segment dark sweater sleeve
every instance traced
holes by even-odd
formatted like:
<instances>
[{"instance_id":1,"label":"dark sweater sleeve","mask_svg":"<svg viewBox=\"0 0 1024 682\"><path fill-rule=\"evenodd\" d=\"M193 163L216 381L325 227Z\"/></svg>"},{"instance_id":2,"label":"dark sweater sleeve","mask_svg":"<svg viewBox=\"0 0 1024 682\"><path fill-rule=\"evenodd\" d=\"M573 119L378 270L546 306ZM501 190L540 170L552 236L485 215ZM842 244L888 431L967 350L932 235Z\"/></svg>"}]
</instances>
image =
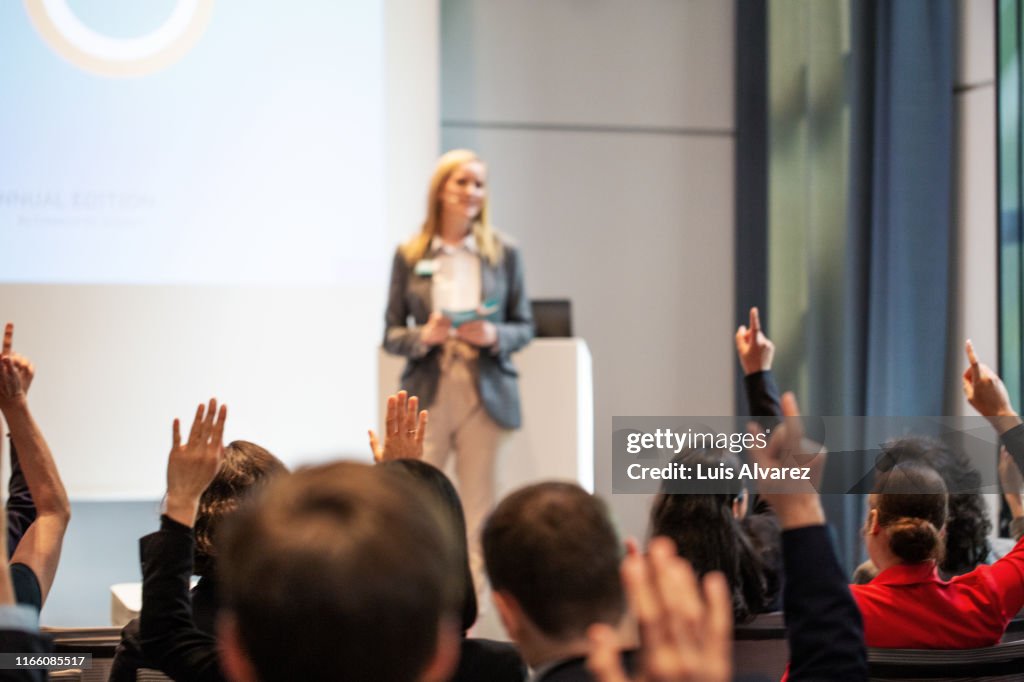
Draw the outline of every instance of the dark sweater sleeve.
<instances>
[{"instance_id":1,"label":"dark sweater sleeve","mask_svg":"<svg viewBox=\"0 0 1024 682\"><path fill-rule=\"evenodd\" d=\"M194 545L192 529L163 516L160 531L141 538L140 545L143 579L143 600L140 618L139 636L144 656L168 676L179 682L201 681L223 681L214 637L198 629L194 624L190 605L189 584L192 570Z\"/></svg>"},{"instance_id":2,"label":"dark sweater sleeve","mask_svg":"<svg viewBox=\"0 0 1024 682\"><path fill-rule=\"evenodd\" d=\"M1000 438L1002 442L1020 470L1024 473L1024 424L1020 424L1002 434Z\"/></svg>"},{"instance_id":3,"label":"dark sweater sleeve","mask_svg":"<svg viewBox=\"0 0 1024 682\"><path fill-rule=\"evenodd\" d=\"M782 533L783 560L786 578L783 601L790 651L789 680L868 680L868 668L861 615L837 560L826 525L787 530Z\"/></svg>"},{"instance_id":4,"label":"dark sweater sleeve","mask_svg":"<svg viewBox=\"0 0 1024 682\"><path fill-rule=\"evenodd\" d=\"M749 415L755 418L762 428L769 429L775 426L782 417L782 411L779 391L771 369L752 373L744 376L744 386L749 408ZM753 515L771 513L771 507L763 498L755 494L751 503L751 512Z\"/></svg>"},{"instance_id":5,"label":"dark sweater sleeve","mask_svg":"<svg viewBox=\"0 0 1024 682\"><path fill-rule=\"evenodd\" d=\"M750 417L764 417L781 418L782 414L780 394L771 370L766 370L744 375L744 386L748 403ZM770 424L776 420L769 420Z\"/></svg>"},{"instance_id":6,"label":"dark sweater sleeve","mask_svg":"<svg viewBox=\"0 0 1024 682\"><path fill-rule=\"evenodd\" d=\"M6 506L9 560L13 555L21 539L37 515L35 506L21 467L14 441L9 439L11 474L8 486L8 498Z\"/></svg>"}]
</instances>

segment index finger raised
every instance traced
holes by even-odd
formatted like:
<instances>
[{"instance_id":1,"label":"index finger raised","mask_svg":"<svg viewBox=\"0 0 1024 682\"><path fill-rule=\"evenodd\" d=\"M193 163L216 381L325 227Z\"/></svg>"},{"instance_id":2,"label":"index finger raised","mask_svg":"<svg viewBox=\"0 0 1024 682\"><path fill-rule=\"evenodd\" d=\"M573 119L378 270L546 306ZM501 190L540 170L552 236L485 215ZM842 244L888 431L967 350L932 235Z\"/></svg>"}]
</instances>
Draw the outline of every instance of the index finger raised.
<instances>
[{"instance_id":1,"label":"index finger raised","mask_svg":"<svg viewBox=\"0 0 1024 682\"><path fill-rule=\"evenodd\" d=\"M972 342L969 338L965 344L965 351L971 368L976 370L980 364Z\"/></svg>"}]
</instances>

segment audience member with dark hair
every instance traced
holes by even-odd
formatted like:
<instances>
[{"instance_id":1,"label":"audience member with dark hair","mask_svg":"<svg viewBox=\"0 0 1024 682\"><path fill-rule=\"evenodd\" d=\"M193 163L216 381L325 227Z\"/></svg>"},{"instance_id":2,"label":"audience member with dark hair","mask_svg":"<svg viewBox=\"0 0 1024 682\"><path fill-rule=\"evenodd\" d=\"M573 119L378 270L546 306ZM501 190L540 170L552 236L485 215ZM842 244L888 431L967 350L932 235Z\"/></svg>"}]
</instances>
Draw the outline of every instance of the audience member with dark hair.
<instances>
[{"instance_id":1,"label":"audience member with dark hair","mask_svg":"<svg viewBox=\"0 0 1024 682\"><path fill-rule=\"evenodd\" d=\"M464 513L458 493L446 475L431 464L415 459L402 458L383 461L381 467L407 474L430 495L443 513L453 532L460 563L464 566L462 581L463 600L461 614L462 638L458 668L450 682L472 682L478 680L487 680L493 682L520 682L526 678L526 667L517 650L510 643L467 637L467 632L477 620L478 606L469 563Z\"/></svg>"},{"instance_id":2,"label":"audience member with dark hair","mask_svg":"<svg viewBox=\"0 0 1024 682\"><path fill-rule=\"evenodd\" d=\"M273 682L289 680L407 681L448 679L456 667L459 645L459 607L463 597L463 573L456 541L436 505L404 475L348 461L303 469L270 483L256 504L246 504L226 522L218 563L225 599L218 629L224 671L230 680Z\"/></svg>"},{"instance_id":3,"label":"audience member with dark hair","mask_svg":"<svg viewBox=\"0 0 1024 682\"><path fill-rule=\"evenodd\" d=\"M246 441L235 441L224 447L222 461L217 473L200 497L193 533L195 545L191 573L201 577L190 594L191 626L211 636L215 634L215 620L220 601L215 577L216 549L214 540L216 531L225 516L235 510L244 497L254 493L272 477L287 472L286 466L264 448ZM109 679L113 682L134 682L138 669L160 667L143 656L140 638L140 619L133 619L122 631L122 639L116 651ZM144 586L144 607L146 593L152 593L153 585ZM153 660L161 660L165 655L156 653ZM147 647L152 651L153 645Z\"/></svg>"},{"instance_id":4,"label":"audience member with dark hair","mask_svg":"<svg viewBox=\"0 0 1024 682\"><path fill-rule=\"evenodd\" d=\"M655 497L650 514L650 537L665 536L673 540L679 555L687 559L700 577L715 570L724 574L731 591L734 620L739 623L749 622L758 613L774 611L779 609L781 558L779 551L779 530L773 515L762 515L762 534L756 535L744 525L746 492L737 475L723 482L731 489L727 492L701 493L674 491L674 481L665 481L659 494ZM723 450L686 450L672 460L694 467L699 465L707 469L717 469L723 462L738 473L739 463L735 456Z\"/></svg>"},{"instance_id":5,"label":"audience member with dark hair","mask_svg":"<svg viewBox=\"0 0 1024 682\"><path fill-rule=\"evenodd\" d=\"M18 602L31 605L38 611L45 602L58 568L64 537L71 515L70 504L53 457L40 429L34 419L28 404L27 391L34 375L33 363L12 351L13 324L7 323L0 358L0 408L10 433L13 471L11 498L6 516L16 532L6 533L5 541L17 544L7 551L10 558L10 572Z\"/></svg>"},{"instance_id":6,"label":"audience member with dark hair","mask_svg":"<svg viewBox=\"0 0 1024 682\"><path fill-rule=\"evenodd\" d=\"M898 464L915 463L932 468L942 477L947 491L961 491L948 493L948 512L944 536L945 554L938 564L940 577L946 579L969 572L979 565L993 562L988 537L992 529L985 502L980 493L962 491L978 491L981 486L981 476L963 451L951 449L941 442L924 436L904 436L884 443L876 467L882 474ZM853 582L861 584L869 581L878 574L877 567L869 560L857 568Z\"/></svg>"},{"instance_id":7,"label":"audience member with dark hair","mask_svg":"<svg viewBox=\"0 0 1024 682\"><path fill-rule=\"evenodd\" d=\"M981 484L980 474L971 464L965 453L951 449L941 442L921 436L908 436L891 440L884 444L878 467L884 470L900 462L915 461L935 469L945 481L947 489L957 491L949 495L949 511L946 529L946 555L939 565L941 577L948 578L968 572L979 565L994 560L988 539L991 528L984 501L979 493L961 491L978 490ZM750 326L741 326L736 332L736 347L744 373L744 384L752 416L776 418L781 415L777 386L771 372L775 346L765 335L761 327L757 307L750 310ZM870 559L856 569L852 582L866 583L879 573ZM755 505L755 511L763 511L759 506Z\"/></svg>"},{"instance_id":8,"label":"audience member with dark hair","mask_svg":"<svg viewBox=\"0 0 1024 682\"><path fill-rule=\"evenodd\" d=\"M625 614L625 596L619 576L620 544L603 502L575 484L549 482L528 486L512 493L500 502L485 524L482 539L485 564L497 609L507 631L534 672L534 681L545 681L590 679L584 668L589 645L586 630L596 622L616 627Z\"/></svg>"},{"instance_id":9,"label":"audience member with dark hair","mask_svg":"<svg viewBox=\"0 0 1024 682\"><path fill-rule=\"evenodd\" d=\"M1019 542L1009 554L991 565L982 565L947 582L939 578L936 565L943 557L942 529L947 517L946 487L940 476L930 468L900 464L880 476L865 527L867 551L881 573L869 583L852 587L864 619L867 645L888 648L928 648L955 649L984 647L999 643L1008 623L1024 605L1024 544ZM969 342L967 350L970 365L963 378L967 399L1003 433L1008 451L1019 463L1024 457L1020 444L1005 439L1005 431L1013 427L1015 416L999 377L979 363Z\"/></svg>"},{"instance_id":10,"label":"audience member with dark hair","mask_svg":"<svg viewBox=\"0 0 1024 682\"><path fill-rule=\"evenodd\" d=\"M868 671L860 617L835 555L816 488L824 465L825 453L816 451L803 455L804 441L795 397L787 393L780 402L786 422L775 428L766 448L751 451L751 455L765 471L800 464L811 468L813 481L794 485L759 478L759 492L776 511L782 528L783 563L787 574L784 607L791 658L788 680L866 680ZM640 679L667 682L722 682L731 678L731 628L729 589L721 573L708 573L700 586L694 572L685 561L677 557L670 540L656 537L651 543L649 559L631 555L623 563L622 571L632 611L640 627L641 644L637 657ZM613 629L600 623L590 628L591 650L587 665L598 682L627 682L619 660L617 638Z\"/></svg>"}]
</instances>

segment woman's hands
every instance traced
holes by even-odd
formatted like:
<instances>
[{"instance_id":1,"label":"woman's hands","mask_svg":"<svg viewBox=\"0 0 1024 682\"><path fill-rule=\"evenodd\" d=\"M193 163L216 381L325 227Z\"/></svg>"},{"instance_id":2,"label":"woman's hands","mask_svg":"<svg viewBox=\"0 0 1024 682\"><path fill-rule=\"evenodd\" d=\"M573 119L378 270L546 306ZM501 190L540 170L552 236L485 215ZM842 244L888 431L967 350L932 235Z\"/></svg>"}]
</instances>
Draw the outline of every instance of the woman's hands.
<instances>
[{"instance_id":1,"label":"woman's hands","mask_svg":"<svg viewBox=\"0 0 1024 682\"><path fill-rule=\"evenodd\" d=\"M445 342L450 337L451 324L451 320L438 311L431 314L426 323L421 330L420 337L420 341L427 346L436 346Z\"/></svg>"},{"instance_id":2,"label":"woman's hands","mask_svg":"<svg viewBox=\"0 0 1024 682\"><path fill-rule=\"evenodd\" d=\"M497 341L497 330L494 324L486 320L475 320L460 325L456 331L457 338L474 346L485 348L489 348L495 345Z\"/></svg>"},{"instance_id":3,"label":"woman's hands","mask_svg":"<svg viewBox=\"0 0 1024 682\"><path fill-rule=\"evenodd\" d=\"M461 324L455 331L455 337L476 347L487 348L493 347L498 341L496 326L492 322L485 320L475 320ZM434 311L420 330L420 341L427 346L436 346L445 342L452 334L452 323L450 319L439 312Z\"/></svg>"},{"instance_id":4,"label":"woman's hands","mask_svg":"<svg viewBox=\"0 0 1024 682\"><path fill-rule=\"evenodd\" d=\"M208 408L202 404L198 406L187 442L181 443L180 424L178 418L173 421L172 447L168 458L166 512L167 516L180 523L189 527L194 525L200 497L216 475L219 469L223 452L223 434L227 408L223 404L218 412L216 399L211 398Z\"/></svg>"}]
</instances>

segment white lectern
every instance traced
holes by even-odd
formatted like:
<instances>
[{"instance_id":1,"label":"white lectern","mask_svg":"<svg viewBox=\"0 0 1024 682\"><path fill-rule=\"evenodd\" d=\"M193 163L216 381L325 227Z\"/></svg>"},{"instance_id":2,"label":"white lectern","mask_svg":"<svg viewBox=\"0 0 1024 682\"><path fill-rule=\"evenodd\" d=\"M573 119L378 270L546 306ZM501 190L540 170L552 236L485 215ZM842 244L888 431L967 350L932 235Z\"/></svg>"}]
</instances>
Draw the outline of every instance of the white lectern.
<instances>
[{"instance_id":1,"label":"white lectern","mask_svg":"<svg viewBox=\"0 0 1024 682\"><path fill-rule=\"evenodd\" d=\"M577 338L534 339L524 350L512 355L518 371L524 425L507 439L499 452L496 495L498 500L511 490L536 481L551 479L573 480L593 493L594 481L593 438L593 395L591 357L585 342ZM396 391L405 359L390 355L381 350L379 354L379 389L382 397ZM383 428L384 415L383 407L378 420Z\"/></svg>"}]
</instances>

